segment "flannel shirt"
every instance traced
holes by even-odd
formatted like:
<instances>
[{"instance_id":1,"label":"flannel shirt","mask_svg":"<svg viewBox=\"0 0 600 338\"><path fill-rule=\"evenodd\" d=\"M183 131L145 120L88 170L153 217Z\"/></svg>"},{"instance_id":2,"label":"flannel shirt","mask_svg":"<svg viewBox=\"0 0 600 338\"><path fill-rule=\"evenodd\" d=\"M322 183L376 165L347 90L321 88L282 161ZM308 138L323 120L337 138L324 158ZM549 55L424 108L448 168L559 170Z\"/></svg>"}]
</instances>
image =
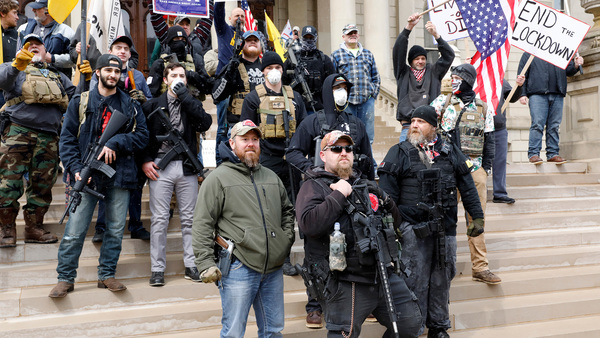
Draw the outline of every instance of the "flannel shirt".
<instances>
[{"instance_id":1,"label":"flannel shirt","mask_svg":"<svg viewBox=\"0 0 600 338\"><path fill-rule=\"evenodd\" d=\"M359 50L356 58L348 49L344 43L340 43L340 48L332 53L332 61L337 72L346 76L353 85L347 101L352 104L361 104L365 102L372 96L375 100L379 93L380 84L381 80L375 62L373 54L359 43Z\"/></svg>"}]
</instances>

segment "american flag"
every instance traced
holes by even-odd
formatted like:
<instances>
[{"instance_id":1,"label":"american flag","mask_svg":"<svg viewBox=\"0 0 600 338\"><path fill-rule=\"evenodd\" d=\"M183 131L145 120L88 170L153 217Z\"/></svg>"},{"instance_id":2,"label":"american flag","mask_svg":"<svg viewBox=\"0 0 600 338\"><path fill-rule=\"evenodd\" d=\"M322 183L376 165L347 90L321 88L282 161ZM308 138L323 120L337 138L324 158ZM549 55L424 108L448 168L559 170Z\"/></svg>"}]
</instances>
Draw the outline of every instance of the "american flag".
<instances>
[{"instance_id":1,"label":"american flag","mask_svg":"<svg viewBox=\"0 0 600 338\"><path fill-rule=\"evenodd\" d=\"M245 22L244 31L255 31L257 30L257 26L249 7L247 0L242 0L241 5L241 7L245 14Z\"/></svg>"},{"instance_id":2,"label":"american flag","mask_svg":"<svg viewBox=\"0 0 600 338\"><path fill-rule=\"evenodd\" d=\"M477 69L477 78L474 90L482 100L493 106L494 112L501 96L502 85L511 45L509 40L512 35L515 19L515 10L519 0L455 0L458 6L470 36L477 50L470 63Z\"/></svg>"}]
</instances>

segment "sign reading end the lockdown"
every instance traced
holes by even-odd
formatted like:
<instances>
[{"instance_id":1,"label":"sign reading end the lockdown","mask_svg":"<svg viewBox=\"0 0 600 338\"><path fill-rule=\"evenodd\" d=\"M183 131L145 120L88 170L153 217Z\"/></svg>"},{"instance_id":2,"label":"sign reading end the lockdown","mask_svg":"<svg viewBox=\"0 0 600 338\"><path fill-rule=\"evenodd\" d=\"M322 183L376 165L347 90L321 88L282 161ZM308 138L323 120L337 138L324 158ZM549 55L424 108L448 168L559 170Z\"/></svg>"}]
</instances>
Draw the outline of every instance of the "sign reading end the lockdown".
<instances>
[{"instance_id":1,"label":"sign reading end the lockdown","mask_svg":"<svg viewBox=\"0 0 600 338\"><path fill-rule=\"evenodd\" d=\"M467 37L469 36L468 31L458 7L454 0L453 0L429 12L430 20L435 24L437 31L445 41L450 41ZM428 0L429 8L433 8L446 0Z\"/></svg>"},{"instance_id":2,"label":"sign reading end the lockdown","mask_svg":"<svg viewBox=\"0 0 600 338\"><path fill-rule=\"evenodd\" d=\"M564 14L557 10L532 0L522 0L516 12L516 20L511 40L511 44L562 69L566 68L590 28L588 24Z\"/></svg>"},{"instance_id":3,"label":"sign reading end the lockdown","mask_svg":"<svg viewBox=\"0 0 600 338\"><path fill-rule=\"evenodd\" d=\"M155 13L170 15L193 17L208 18L209 16L209 7L208 0L153 0L154 10Z\"/></svg>"}]
</instances>

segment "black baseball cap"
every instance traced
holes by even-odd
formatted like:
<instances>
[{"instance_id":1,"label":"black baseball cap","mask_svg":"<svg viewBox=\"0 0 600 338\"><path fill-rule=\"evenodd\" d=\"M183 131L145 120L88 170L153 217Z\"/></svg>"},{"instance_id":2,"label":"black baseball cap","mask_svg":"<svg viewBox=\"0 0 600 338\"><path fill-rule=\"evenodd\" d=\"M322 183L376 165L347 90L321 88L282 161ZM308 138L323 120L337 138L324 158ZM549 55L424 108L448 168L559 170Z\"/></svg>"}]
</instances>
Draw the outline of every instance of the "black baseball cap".
<instances>
[{"instance_id":1,"label":"black baseball cap","mask_svg":"<svg viewBox=\"0 0 600 338\"><path fill-rule=\"evenodd\" d=\"M96 69L100 69L104 67L117 67L122 70L122 62L118 56L110 54L104 54L99 57L97 62L96 65Z\"/></svg>"},{"instance_id":2,"label":"black baseball cap","mask_svg":"<svg viewBox=\"0 0 600 338\"><path fill-rule=\"evenodd\" d=\"M110 44L111 48L113 44L117 42L124 42L131 48L133 45L133 41L128 36L124 35L123 35L115 38Z\"/></svg>"}]
</instances>

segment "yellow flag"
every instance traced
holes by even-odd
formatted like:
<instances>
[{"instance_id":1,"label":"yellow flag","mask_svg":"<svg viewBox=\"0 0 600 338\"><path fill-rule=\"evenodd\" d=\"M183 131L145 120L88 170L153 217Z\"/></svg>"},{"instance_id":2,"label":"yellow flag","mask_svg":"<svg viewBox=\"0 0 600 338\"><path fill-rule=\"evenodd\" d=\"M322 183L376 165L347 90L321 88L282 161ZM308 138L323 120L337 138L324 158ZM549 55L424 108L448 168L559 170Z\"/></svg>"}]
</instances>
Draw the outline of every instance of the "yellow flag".
<instances>
[{"instance_id":1,"label":"yellow flag","mask_svg":"<svg viewBox=\"0 0 600 338\"><path fill-rule=\"evenodd\" d=\"M77 4L79 0L48 0L48 11L52 18L59 23L63 23Z\"/></svg>"},{"instance_id":2,"label":"yellow flag","mask_svg":"<svg viewBox=\"0 0 600 338\"><path fill-rule=\"evenodd\" d=\"M285 62L286 58L284 56L286 50L283 45L283 41L280 34L278 30L274 24L268 16L266 12L265 11L265 16L267 24L267 29L269 37L269 40L273 42L275 49L276 53L279 54L283 61Z\"/></svg>"}]
</instances>

